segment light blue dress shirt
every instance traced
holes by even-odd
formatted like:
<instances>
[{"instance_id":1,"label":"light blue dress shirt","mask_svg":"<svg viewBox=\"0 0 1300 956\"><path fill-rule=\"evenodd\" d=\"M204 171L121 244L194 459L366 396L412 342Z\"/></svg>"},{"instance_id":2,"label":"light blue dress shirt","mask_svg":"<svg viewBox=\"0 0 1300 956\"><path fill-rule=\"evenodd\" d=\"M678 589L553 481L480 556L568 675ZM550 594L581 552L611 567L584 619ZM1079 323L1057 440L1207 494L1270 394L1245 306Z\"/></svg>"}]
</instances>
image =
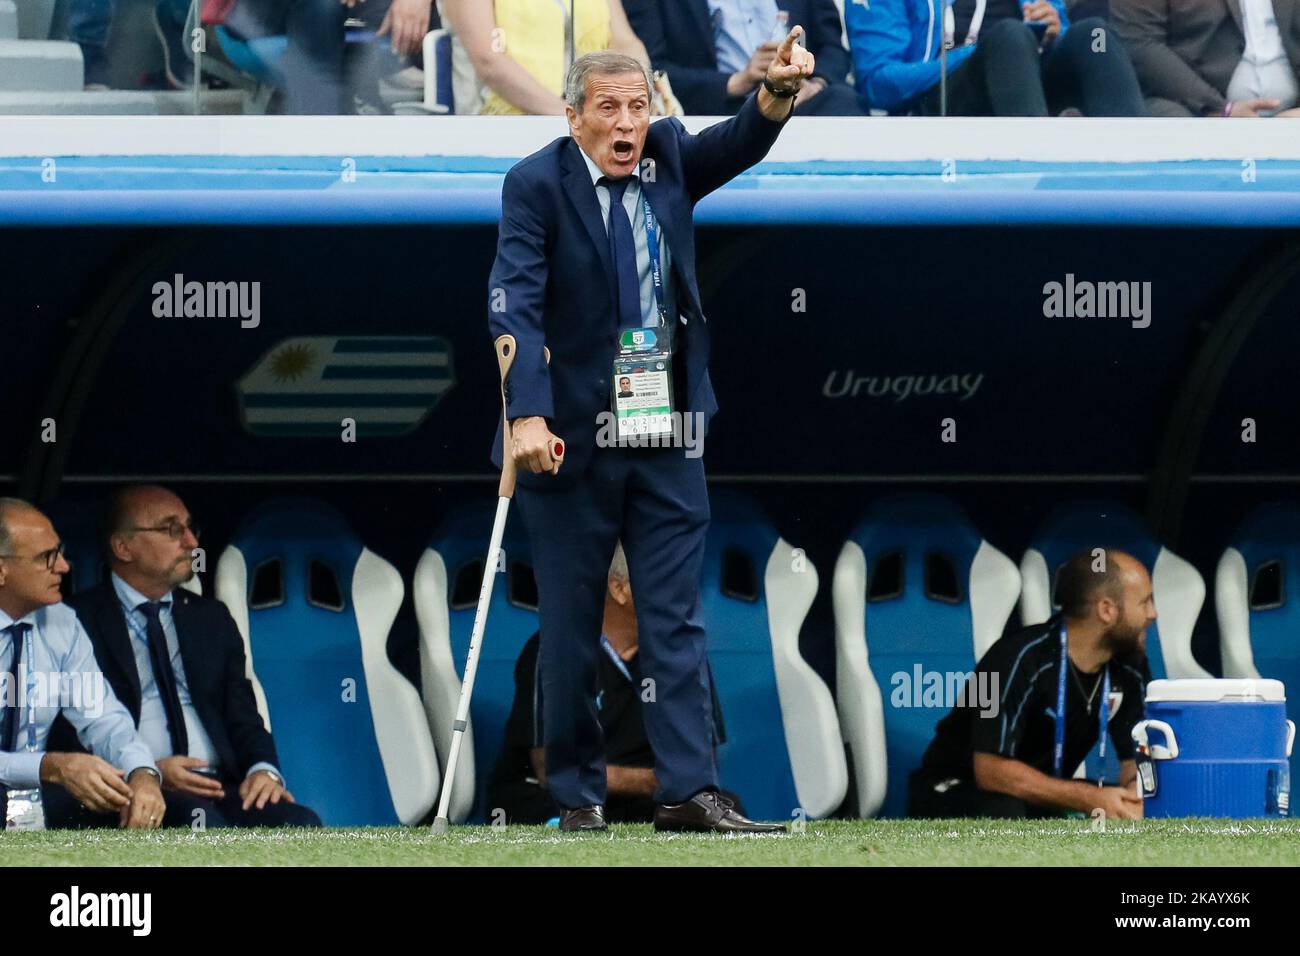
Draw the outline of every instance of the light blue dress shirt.
<instances>
[{"instance_id":1,"label":"light blue dress shirt","mask_svg":"<svg viewBox=\"0 0 1300 956\"><path fill-rule=\"evenodd\" d=\"M16 621L0 609L0 632L16 622L34 625L30 635L31 655L23 654L18 673L18 688L4 693L18 693L34 681L37 691L30 699L35 706L30 721L28 706L19 708L15 753L0 751L0 785L18 790L40 786L40 767L52 722L60 712L72 723L82 743L97 755L128 775L142 766L158 771L147 746L139 735L125 706L116 698L95 657L92 643L75 612L63 603L38 609ZM14 642L8 634L0 633L0 673L7 673L13 662ZM35 750L28 751L29 727Z\"/></svg>"},{"instance_id":2,"label":"light blue dress shirt","mask_svg":"<svg viewBox=\"0 0 1300 956\"><path fill-rule=\"evenodd\" d=\"M138 606L150 600L114 573L110 578L124 613L141 689L139 733L156 760L172 755L172 746L161 692L155 679L147 638L147 620ZM189 756L200 759L208 766L218 768L217 753L196 711L189 691L172 610L172 599L170 594L161 599L159 618L165 636L186 728ZM248 774L264 769L280 773L272 764L260 762L249 768ZM237 773L237 768L221 768L232 774Z\"/></svg>"},{"instance_id":3,"label":"light blue dress shirt","mask_svg":"<svg viewBox=\"0 0 1300 956\"><path fill-rule=\"evenodd\" d=\"M630 219L637 259L642 326L657 327L660 322L654 299L654 287L645 220L641 205L641 188L639 178L634 175L624 193L622 205ZM664 286L665 314L671 317L676 313L670 277L672 273L672 258L663 230L656 214L655 223L659 243L661 275ZM593 160L579 147L594 185L607 231L609 227L610 193L606 185L596 185L603 173Z\"/></svg>"},{"instance_id":4,"label":"light blue dress shirt","mask_svg":"<svg viewBox=\"0 0 1300 956\"><path fill-rule=\"evenodd\" d=\"M753 54L761 45L773 39L777 22L778 0L708 0L718 69L730 75L746 69Z\"/></svg>"}]
</instances>

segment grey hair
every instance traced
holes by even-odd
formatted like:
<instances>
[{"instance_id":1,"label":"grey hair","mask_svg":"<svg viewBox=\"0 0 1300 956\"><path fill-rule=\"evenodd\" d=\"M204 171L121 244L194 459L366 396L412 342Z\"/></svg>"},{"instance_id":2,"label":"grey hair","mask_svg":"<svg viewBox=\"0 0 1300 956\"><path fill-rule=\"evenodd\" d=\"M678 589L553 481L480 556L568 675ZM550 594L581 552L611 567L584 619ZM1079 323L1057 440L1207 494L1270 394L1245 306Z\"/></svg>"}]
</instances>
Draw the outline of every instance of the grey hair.
<instances>
[{"instance_id":1,"label":"grey hair","mask_svg":"<svg viewBox=\"0 0 1300 956\"><path fill-rule=\"evenodd\" d=\"M565 84L565 102L580 114L584 109L588 80L592 75L608 75L630 73L640 73L645 79L648 97L652 96L653 80L647 67L638 60L625 54L606 50L586 54L575 60L568 71Z\"/></svg>"},{"instance_id":2,"label":"grey hair","mask_svg":"<svg viewBox=\"0 0 1300 956\"><path fill-rule=\"evenodd\" d=\"M609 568L608 577L614 579L626 582L630 582L630 576L625 553L621 541L616 544L616 548Z\"/></svg>"},{"instance_id":3,"label":"grey hair","mask_svg":"<svg viewBox=\"0 0 1300 956\"><path fill-rule=\"evenodd\" d=\"M22 499L11 497L0 497L0 556L6 556L11 553L12 541L12 533L8 523L9 511L37 510L33 505Z\"/></svg>"}]
</instances>

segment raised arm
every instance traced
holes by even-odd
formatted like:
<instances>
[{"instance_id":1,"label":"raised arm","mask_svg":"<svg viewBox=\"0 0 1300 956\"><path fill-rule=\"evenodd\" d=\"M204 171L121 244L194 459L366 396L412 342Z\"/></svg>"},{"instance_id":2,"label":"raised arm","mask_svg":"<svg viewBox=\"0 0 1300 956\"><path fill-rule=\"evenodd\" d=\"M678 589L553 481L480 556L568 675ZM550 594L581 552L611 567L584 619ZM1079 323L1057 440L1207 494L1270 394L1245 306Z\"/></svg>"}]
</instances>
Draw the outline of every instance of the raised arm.
<instances>
[{"instance_id":1,"label":"raised arm","mask_svg":"<svg viewBox=\"0 0 1300 956\"><path fill-rule=\"evenodd\" d=\"M677 120L667 120L676 124L685 182L693 204L763 159L769 151L792 112L793 99L775 96L763 86L747 99L736 116L711 126L695 135L688 134ZM780 89L793 87L815 71L815 58L796 42L802 37L803 27L795 25L782 43L767 73L767 80Z\"/></svg>"}]
</instances>

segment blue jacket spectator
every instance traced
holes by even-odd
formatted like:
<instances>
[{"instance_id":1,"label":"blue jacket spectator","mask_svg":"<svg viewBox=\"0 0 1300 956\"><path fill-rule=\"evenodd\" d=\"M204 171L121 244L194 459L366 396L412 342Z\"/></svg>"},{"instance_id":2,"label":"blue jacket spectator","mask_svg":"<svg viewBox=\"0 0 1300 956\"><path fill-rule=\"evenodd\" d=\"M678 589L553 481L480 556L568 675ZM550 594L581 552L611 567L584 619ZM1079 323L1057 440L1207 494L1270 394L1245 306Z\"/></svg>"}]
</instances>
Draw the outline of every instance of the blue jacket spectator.
<instances>
[{"instance_id":1,"label":"blue jacket spectator","mask_svg":"<svg viewBox=\"0 0 1300 956\"><path fill-rule=\"evenodd\" d=\"M1142 116L1144 110L1132 65L1125 48L1112 32L1104 31L1102 49L1094 49L1094 31L1106 27L1103 20L1090 18L1071 25L1063 0L957 0L952 4L956 29L948 58L950 115L1047 115L1067 111L1093 115ZM943 0L873 0L869 5L850 0L845 7L845 20L858 90L867 105L894 113L939 113L940 59L944 31ZM978 39L967 40L974 23Z\"/></svg>"}]
</instances>

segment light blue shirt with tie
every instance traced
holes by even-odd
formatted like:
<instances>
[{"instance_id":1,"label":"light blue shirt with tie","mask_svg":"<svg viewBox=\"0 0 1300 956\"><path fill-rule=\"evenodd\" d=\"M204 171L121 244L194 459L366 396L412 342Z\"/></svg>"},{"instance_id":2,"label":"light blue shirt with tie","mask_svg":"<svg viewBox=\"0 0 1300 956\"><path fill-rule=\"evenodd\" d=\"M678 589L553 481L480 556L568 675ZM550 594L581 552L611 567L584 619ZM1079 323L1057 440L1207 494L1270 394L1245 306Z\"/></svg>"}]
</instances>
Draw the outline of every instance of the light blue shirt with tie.
<instances>
[{"instance_id":1,"label":"light blue shirt with tie","mask_svg":"<svg viewBox=\"0 0 1300 956\"><path fill-rule=\"evenodd\" d=\"M154 675L147 637L147 619L139 607L150 600L114 573L110 578L124 612L141 690L139 733L156 760L172 754L172 745L160 689ZM218 768L217 753L195 708L189 691L172 610L172 598L169 594L160 600L159 620L164 632L186 729L189 756L200 759L210 767ZM278 769L265 761L250 766L249 774L265 769L278 773ZM231 774L237 774L237 768L221 768Z\"/></svg>"},{"instance_id":2,"label":"light blue shirt with tie","mask_svg":"<svg viewBox=\"0 0 1300 956\"><path fill-rule=\"evenodd\" d=\"M656 327L661 323L655 303L653 275L644 216L641 204L641 187L639 178L633 174L623 196L622 207L630 219L636 253L642 321L643 326ZM656 214L655 224L659 247L661 276L664 287L665 314L672 317L675 308L670 280L672 263L671 254L661 225ZM610 190L604 185L597 182L604 174L593 160L579 147L590 174L599 201L603 221L608 232L610 209Z\"/></svg>"},{"instance_id":3,"label":"light blue shirt with tie","mask_svg":"<svg viewBox=\"0 0 1300 956\"><path fill-rule=\"evenodd\" d=\"M777 0L708 0L718 70L730 74L745 70L753 54L761 45L774 39L778 10ZM784 31L779 39L784 39Z\"/></svg>"},{"instance_id":4,"label":"light blue shirt with tie","mask_svg":"<svg viewBox=\"0 0 1300 956\"><path fill-rule=\"evenodd\" d=\"M143 767L158 771L149 749L135 728L128 710L115 696L94 655L93 644L73 609L61 603L36 610L16 621L0 609L0 675L6 675L13 664L14 640L5 629L16 623L30 624L30 658L24 649L16 680L23 693L30 684L37 690L29 699L33 706L30 720L28 706L21 706L17 715L16 752L0 751L0 785L14 789L28 789L40 786L40 767L51 726L60 712L71 722L84 746L126 774ZM0 691L7 695L5 702L21 701L18 688L4 687ZM28 749L29 738L34 749Z\"/></svg>"}]
</instances>

